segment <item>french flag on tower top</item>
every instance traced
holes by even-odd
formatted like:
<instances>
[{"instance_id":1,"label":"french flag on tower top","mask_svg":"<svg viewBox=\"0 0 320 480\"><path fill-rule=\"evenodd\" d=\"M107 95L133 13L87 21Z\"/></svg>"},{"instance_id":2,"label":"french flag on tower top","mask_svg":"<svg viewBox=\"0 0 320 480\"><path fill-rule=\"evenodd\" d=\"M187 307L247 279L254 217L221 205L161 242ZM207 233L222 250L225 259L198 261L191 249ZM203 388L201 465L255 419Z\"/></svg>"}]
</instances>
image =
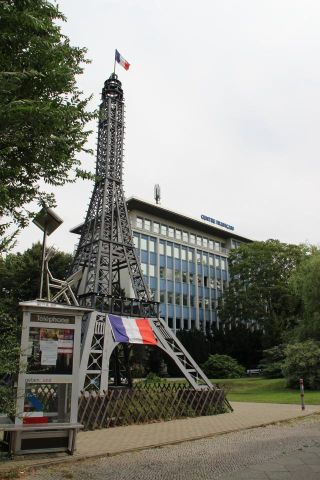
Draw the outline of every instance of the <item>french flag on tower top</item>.
<instances>
[{"instance_id":1,"label":"french flag on tower top","mask_svg":"<svg viewBox=\"0 0 320 480\"><path fill-rule=\"evenodd\" d=\"M150 323L150 320L146 318L141 318L121 317L116 315L108 314L108 316L112 331L115 342L126 343L141 344L156 345L157 343L155 336Z\"/></svg>"},{"instance_id":2,"label":"french flag on tower top","mask_svg":"<svg viewBox=\"0 0 320 480\"><path fill-rule=\"evenodd\" d=\"M130 66L129 62L124 59L121 55L118 50L115 50L115 58L116 62L120 64L126 70L128 70Z\"/></svg>"}]
</instances>

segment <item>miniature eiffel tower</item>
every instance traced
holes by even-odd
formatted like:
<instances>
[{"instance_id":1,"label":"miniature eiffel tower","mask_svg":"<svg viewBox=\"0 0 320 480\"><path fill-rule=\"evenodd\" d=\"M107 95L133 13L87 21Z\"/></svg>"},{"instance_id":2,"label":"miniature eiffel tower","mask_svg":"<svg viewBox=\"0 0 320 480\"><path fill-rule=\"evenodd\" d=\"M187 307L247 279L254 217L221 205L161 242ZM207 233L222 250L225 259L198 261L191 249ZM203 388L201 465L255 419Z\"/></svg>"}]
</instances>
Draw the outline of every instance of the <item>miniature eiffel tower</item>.
<instances>
[{"instance_id":1,"label":"miniature eiffel tower","mask_svg":"<svg viewBox=\"0 0 320 480\"><path fill-rule=\"evenodd\" d=\"M113 338L110 325L106 317L107 313L114 313L130 317L134 316L150 318L158 344L176 363L191 385L195 388L213 388L211 383L158 314L158 303L152 301L140 267L134 245L132 232L122 185L124 125L124 103L122 85L114 72L103 86L99 118L96 175L94 188L84 224L71 231L81 234L73 262L72 275L82 269L82 277L77 286L77 297L80 305L92 308L93 312L89 314L84 322L80 372L80 389L89 389L107 390L108 386L110 355L117 345ZM123 298L123 290L121 281L124 277L130 279L135 299Z\"/></svg>"}]
</instances>

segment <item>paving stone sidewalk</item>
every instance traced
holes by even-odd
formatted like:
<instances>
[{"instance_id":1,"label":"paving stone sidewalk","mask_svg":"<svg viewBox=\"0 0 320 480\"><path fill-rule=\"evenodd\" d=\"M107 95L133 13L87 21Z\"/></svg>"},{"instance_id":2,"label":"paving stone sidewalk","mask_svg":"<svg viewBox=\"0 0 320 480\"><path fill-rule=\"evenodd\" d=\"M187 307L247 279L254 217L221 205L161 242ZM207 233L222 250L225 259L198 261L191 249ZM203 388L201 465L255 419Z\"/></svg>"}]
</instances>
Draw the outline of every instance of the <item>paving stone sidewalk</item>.
<instances>
[{"instance_id":1,"label":"paving stone sidewalk","mask_svg":"<svg viewBox=\"0 0 320 480\"><path fill-rule=\"evenodd\" d=\"M234 411L231 413L213 416L183 419L156 423L90 431L80 433L78 439L76 457L88 457L96 455L113 454L157 446L172 444L195 439L210 437L218 434L256 427L307 415L314 413L320 413L320 406L308 406L304 412L299 405L233 402Z\"/></svg>"}]
</instances>

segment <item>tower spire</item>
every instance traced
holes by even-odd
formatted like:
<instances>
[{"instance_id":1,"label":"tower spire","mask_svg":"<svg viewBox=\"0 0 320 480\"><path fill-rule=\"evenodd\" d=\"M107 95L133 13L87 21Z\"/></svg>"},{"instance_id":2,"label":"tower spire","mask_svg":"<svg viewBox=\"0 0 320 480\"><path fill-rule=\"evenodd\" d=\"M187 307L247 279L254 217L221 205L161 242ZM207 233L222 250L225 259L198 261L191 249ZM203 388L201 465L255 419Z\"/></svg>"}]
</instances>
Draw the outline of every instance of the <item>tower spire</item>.
<instances>
[{"instance_id":1,"label":"tower spire","mask_svg":"<svg viewBox=\"0 0 320 480\"><path fill-rule=\"evenodd\" d=\"M133 237L123 190L122 178L123 164L124 118L124 102L122 85L114 71L105 82L102 91L102 100L99 111L97 156L96 165L96 178L94 188L84 224L81 228L81 235L74 259L72 270L74 272L82 268L83 274L77 293L81 305L89 306L98 310L104 310L104 305L108 296L121 296L120 272L125 269L136 298L140 300L150 300L150 295L143 276L133 243Z\"/></svg>"}]
</instances>

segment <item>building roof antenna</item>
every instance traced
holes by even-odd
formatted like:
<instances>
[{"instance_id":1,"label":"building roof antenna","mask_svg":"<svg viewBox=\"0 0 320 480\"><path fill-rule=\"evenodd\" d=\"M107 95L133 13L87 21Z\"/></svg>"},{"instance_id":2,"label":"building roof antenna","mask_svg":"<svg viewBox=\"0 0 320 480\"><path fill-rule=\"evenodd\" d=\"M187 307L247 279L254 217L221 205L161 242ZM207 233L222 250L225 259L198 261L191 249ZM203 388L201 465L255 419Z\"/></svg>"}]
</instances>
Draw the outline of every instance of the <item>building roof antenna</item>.
<instances>
[{"instance_id":1,"label":"building roof antenna","mask_svg":"<svg viewBox=\"0 0 320 480\"><path fill-rule=\"evenodd\" d=\"M157 183L154 187L154 197L157 205L160 204L161 194L160 189L160 185L158 184Z\"/></svg>"}]
</instances>

